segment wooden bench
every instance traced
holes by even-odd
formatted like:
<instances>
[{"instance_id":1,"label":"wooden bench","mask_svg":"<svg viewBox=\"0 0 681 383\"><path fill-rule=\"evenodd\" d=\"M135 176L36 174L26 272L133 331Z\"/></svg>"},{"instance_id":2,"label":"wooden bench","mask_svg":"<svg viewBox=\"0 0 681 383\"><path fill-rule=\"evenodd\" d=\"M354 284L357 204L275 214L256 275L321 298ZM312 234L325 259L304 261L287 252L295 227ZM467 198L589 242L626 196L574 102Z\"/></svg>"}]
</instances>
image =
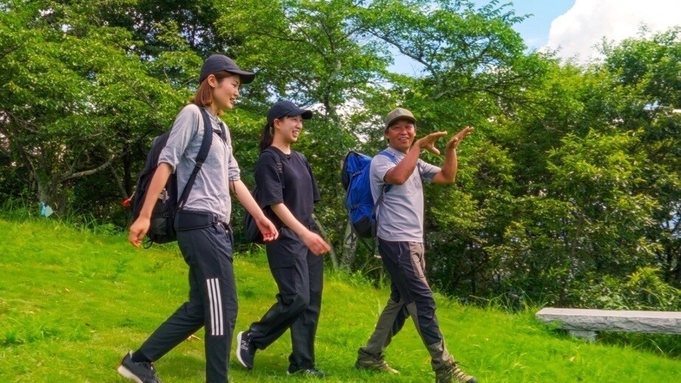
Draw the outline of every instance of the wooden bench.
<instances>
[{"instance_id":1,"label":"wooden bench","mask_svg":"<svg viewBox=\"0 0 681 383\"><path fill-rule=\"evenodd\" d=\"M649 311L631 311L609 310L581 309L557 308L545 308L536 313L536 318L544 323L557 325L558 328L568 330L571 335L586 339L591 342L595 342L598 331L612 331L669 334L681 334L681 312Z\"/></svg>"}]
</instances>

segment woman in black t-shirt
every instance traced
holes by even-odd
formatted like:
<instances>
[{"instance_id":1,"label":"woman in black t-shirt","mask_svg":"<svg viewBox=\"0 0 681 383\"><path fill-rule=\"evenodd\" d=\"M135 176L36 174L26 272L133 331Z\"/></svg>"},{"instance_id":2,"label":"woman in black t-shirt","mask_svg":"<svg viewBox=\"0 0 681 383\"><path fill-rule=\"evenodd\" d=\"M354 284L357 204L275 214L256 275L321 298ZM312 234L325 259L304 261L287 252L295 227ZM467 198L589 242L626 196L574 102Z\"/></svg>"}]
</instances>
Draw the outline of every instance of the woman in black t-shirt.
<instances>
[{"instance_id":1,"label":"woman in black t-shirt","mask_svg":"<svg viewBox=\"0 0 681 383\"><path fill-rule=\"evenodd\" d=\"M279 338L287 329L291 329L292 349L287 373L323 377L323 373L315 368L314 342L320 311L323 280L323 255L331 248L319 234L312 217L314 203L320 200L319 192L308 162L302 154L291 149L291 145L297 141L303 126L303 120L313 117L311 111L302 109L289 101L279 101L269 110L267 124L264 128L260 145L261 152L256 167L255 175L257 191L256 198L268 217L281 229L278 240L266 244L266 250L270 269L278 287L277 301L258 322L254 322L249 329L238 334L237 358L244 367L252 369L256 350L263 350Z\"/></svg>"}]
</instances>

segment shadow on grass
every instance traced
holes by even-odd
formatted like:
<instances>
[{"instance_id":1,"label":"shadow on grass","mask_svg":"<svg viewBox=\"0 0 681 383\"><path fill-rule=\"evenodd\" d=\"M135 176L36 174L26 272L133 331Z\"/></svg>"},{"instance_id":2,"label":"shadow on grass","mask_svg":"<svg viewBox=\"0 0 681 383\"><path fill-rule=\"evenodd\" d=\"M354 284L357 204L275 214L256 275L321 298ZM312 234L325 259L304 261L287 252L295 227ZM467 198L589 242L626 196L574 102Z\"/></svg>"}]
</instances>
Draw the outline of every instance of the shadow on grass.
<instances>
[{"instance_id":1,"label":"shadow on grass","mask_svg":"<svg viewBox=\"0 0 681 383\"><path fill-rule=\"evenodd\" d=\"M668 358L681 360L681 336L677 335L648 334L630 333L603 332L599 334L598 341L603 344L624 347L630 347L636 350L650 353Z\"/></svg>"},{"instance_id":2,"label":"shadow on grass","mask_svg":"<svg viewBox=\"0 0 681 383\"><path fill-rule=\"evenodd\" d=\"M651 334L613 332L599 332L597 338L597 343L603 345L632 349L641 352L649 353L675 360L681 360L681 336L677 335ZM571 336L567 330L560 329L547 326L547 329L553 334L561 339L578 339Z\"/></svg>"}]
</instances>

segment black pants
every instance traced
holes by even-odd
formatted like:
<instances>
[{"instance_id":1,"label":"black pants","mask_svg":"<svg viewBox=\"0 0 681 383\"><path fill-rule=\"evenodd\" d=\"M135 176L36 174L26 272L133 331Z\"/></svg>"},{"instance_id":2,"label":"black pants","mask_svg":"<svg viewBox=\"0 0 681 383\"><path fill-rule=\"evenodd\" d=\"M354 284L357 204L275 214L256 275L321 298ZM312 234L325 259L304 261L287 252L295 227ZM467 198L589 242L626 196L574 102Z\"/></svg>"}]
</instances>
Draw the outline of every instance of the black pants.
<instances>
[{"instance_id":1,"label":"black pants","mask_svg":"<svg viewBox=\"0 0 681 383\"><path fill-rule=\"evenodd\" d=\"M227 383L231 342L237 314L237 296L232 261L232 248L231 235L221 224L215 224L208 227L192 230L178 232L178 243L184 258L189 267L189 300L178 308L144 343L139 351L152 361L156 361L203 326L205 329L206 381L210 383Z\"/></svg>"},{"instance_id":2,"label":"black pants","mask_svg":"<svg viewBox=\"0 0 681 383\"><path fill-rule=\"evenodd\" d=\"M402 328L407 318L411 316L422 339L432 358L433 369L451 363L452 359L447 350L439 326L436 314L436 305L432 293L425 276L424 248L422 243L412 242L396 242L388 241L378 238L378 248L385 266L391 278L391 295L366 346L360 349L359 357L368 356L382 356L384 351L394 337Z\"/></svg>"},{"instance_id":3,"label":"black pants","mask_svg":"<svg viewBox=\"0 0 681 383\"><path fill-rule=\"evenodd\" d=\"M289 357L289 371L315 367L314 344L321 307L321 298L323 286L323 257L314 255L297 236L289 228L283 228L277 241L267 244L266 250L271 271L280 292L276 296L277 301L264 315L259 321L252 323L249 330L252 344L259 349L264 349L278 339L287 329L291 330L292 353Z\"/></svg>"}]
</instances>

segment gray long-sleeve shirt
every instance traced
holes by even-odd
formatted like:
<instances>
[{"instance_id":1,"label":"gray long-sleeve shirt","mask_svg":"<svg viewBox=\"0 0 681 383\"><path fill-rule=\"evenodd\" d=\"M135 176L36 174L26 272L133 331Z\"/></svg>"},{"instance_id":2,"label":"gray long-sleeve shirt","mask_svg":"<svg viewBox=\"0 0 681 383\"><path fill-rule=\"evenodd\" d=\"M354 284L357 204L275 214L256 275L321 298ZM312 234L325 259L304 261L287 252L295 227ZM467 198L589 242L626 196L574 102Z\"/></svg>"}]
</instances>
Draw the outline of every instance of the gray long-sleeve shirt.
<instances>
[{"instance_id":1,"label":"gray long-sleeve shirt","mask_svg":"<svg viewBox=\"0 0 681 383\"><path fill-rule=\"evenodd\" d=\"M208 156L197 176L185 205L185 209L207 211L217 214L220 220L229 223L231 214L231 199L229 189L229 181L236 181L240 179L240 172L238 164L233 155L232 143L229 130L225 125L226 139L222 139L217 135L213 135L212 144ZM159 163L168 163L177 176L178 184L178 199L195 166L195 161L202 142L204 131L203 119L199 107L194 104L189 104L180 111L174 122L167 142L159 157ZM211 115L211 122L213 129L220 130L220 124L224 124L221 120Z\"/></svg>"}]
</instances>

